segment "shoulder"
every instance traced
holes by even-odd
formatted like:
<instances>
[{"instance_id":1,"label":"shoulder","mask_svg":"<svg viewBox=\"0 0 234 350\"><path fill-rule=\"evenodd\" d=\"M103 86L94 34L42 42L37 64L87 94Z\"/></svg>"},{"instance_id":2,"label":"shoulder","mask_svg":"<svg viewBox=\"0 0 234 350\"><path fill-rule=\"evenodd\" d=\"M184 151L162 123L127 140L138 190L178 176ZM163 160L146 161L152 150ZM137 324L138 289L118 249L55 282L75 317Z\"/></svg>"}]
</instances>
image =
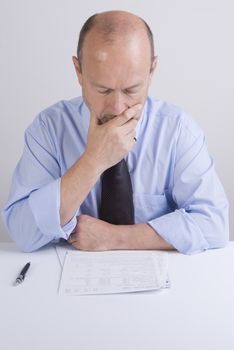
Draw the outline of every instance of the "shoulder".
<instances>
[{"instance_id":1,"label":"shoulder","mask_svg":"<svg viewBox=\"0 0 234 350\"><path fill-rule=\"evenodd\" d=\"M35 117L33 121L28 127L25 132L26 135L29 134L36 138L44 137L47 135L52 138L56 138L64 132L64 130L70 130L78 121L81 116L80 111L80 107L83 103L82 97L78 97L68 100L62 100L48 107L43 110Z\"/></svg>"},{"instance_id":2,"label":"shoulder","mask_svg":"<svg viewBox=\"0 0 234 350\"><path fill-rule=\"evenodd\" d=\"M77 97L70 100L63 100L56 103L50 106L43 110L37 115L33 121L28 127L25 132L25 143L28 145L33 142L42 146L46 149L50 148L53 149L57 148L57 144L66 131L70 135L74 128L74 125L79 123L79 119L81 116L80 111L80 107L83 103L83 99L81 97Z\"/></svg>"},{"instance_id":3,"label":"shoulder","mask_svg":"<svg viewBox=\"0 0 234 350\"><path fill-rule=\"evenodd\" d=\"M203 133L201 128L196 121L192 115L184 110L178 106L162 100L153 99L150 96L147 100L147 111L148 117L152 122L157 124L161 128L167 128L174 131L174 135L176 133L178 134L185 133L189 135L193 138L196 138Z\"/></svg>"},{"instance_id":4,"label":"shoulder","mask_svg":"<svg viewBox=\"0 0 234 350\"><path fill-rule=\"evenodd\" d=\"M83 99L81 97L77 97L70 100L62 100L50 106L43 110L37 115L32 124L32 125L36 124L37 126L46 127L52 126L55 127L59 125L64 126L64 124L69 123L69 121L75 118L79 115L79 108L82 103L83 103Z\"/></svg>"}]
</instances>

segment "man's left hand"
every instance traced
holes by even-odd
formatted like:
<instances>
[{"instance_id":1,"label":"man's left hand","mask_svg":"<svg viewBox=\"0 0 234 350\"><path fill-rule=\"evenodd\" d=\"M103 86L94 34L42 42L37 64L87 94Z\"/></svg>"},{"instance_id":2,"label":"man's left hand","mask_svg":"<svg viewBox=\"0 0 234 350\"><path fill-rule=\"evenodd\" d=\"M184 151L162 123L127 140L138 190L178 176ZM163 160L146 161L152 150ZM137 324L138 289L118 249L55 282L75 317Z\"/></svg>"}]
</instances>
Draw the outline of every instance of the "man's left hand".
<instances>
[{"instance_id":1,"label":"man's left hand","mask_svg":"<svg viewBox=\"0 0 234 350\"><path fill-rule=\"evenodd\" d=\"M67 241L79 250L94 251L116 250L125 249L142 250L153 249L168 250L175 249L172 245L167 242L149 225L145 223L130 225L114 225L88 215L80 215L77 219L77 225Z\"/></svg>"},{"instance_id":2,"label":"man's left hand","mask_svg":"<svg viewBox=\"0 0 234 350\"><path fill-rule=\"evenodd\" d=\"M114 249L117 249L117 236L115 226L99 219L92 217L88 215L80 215L77 219L77 224L74 230L67 241L79 250L98 251L102 251Z\"/></svg>"}]
</instances>

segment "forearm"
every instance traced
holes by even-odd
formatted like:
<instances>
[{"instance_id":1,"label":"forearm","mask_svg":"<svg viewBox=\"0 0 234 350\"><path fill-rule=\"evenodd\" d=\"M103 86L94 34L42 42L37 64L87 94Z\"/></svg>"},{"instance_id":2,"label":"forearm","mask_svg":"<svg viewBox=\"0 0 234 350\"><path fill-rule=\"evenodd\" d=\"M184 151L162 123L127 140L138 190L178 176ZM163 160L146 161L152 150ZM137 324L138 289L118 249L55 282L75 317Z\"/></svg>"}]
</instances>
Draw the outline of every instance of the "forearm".
<instances>
[{"instance_id":1,"label":"forearm","mask_svg":"<svg viewBox=\"0 0 234 350\"><path fill-rule=\"evenodd\" d=\"M81 158L67 171L61 179L61 188L60 211L60 221L62 226L69 222L85 199L92 188L102 173L102 169L95 164L86 154L83 154Z\"/></svg>"},{"instance_id":2,"label":"forearm","mask_svg":"<svg viewBox=\"0 0 234 350\"><path fill-rule=\"evenodd\" d=\"M141 250L171 250L176 249L167 242L153 229L147 224L136 224L134 225L121 225L115 226L115 236L117 241L116 243L117 249Z\"/></svg>"}]
</instances>

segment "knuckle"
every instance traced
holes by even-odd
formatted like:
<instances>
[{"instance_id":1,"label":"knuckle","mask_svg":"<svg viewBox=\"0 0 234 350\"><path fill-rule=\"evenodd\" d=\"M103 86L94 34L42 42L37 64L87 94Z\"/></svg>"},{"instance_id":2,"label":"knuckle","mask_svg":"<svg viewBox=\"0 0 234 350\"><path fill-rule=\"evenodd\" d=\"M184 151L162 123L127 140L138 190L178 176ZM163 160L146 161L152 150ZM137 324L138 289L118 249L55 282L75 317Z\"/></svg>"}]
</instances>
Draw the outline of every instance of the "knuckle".
<instances>
[{"instance_id":1,"label":"knuckle","mask_svg":"<svg viewBox=\"0 0 234 350\"><path fill-rule=\"evenodd\" d=\"M138 121L136 119L132 119L132 122L134 129L137 125Z\"/></svg>"},{"instance_id":2,"label":"knuckle","mask_svg":"<svg viewBox=\"0 0 234 350\"><path fill-rule=\"evenodd\" d=\"M88 216L84 214L81 214L78 219L78 224L81 224L85 222L86 221L87 221Z\"/></svg>"},{"instance_id":3,"label":"knuckle","mask_svg":"<svg viewBox=\"0 0 234 350\"><path fill-rule=\"evenodd\" d=\"M133 115L130 109L129 109L127 110L122 114L122 117L126 123Z\"/></svg>"},{"instance_id":4,"label":"knuckle","mask_svg":"<svg viewBox=\"0 0 234 350\"><path fill-rule=\"evenodd\" d=\"M133 110L131 109L130 109L126 111L126 115L127 119L128 120L134 116L135 114Z\"/></svg>"},{"instance_id":5,"label":"knuckle","mask_svg":"<svg viewBox=\"0 0 234 350\"><path fill-rule=\"evenodd\" d=\"M116 130L117 131L113 132L112 138L115 143L120 143L121 141L121 136L120 132Z\"/></svg>"}]
</instances>

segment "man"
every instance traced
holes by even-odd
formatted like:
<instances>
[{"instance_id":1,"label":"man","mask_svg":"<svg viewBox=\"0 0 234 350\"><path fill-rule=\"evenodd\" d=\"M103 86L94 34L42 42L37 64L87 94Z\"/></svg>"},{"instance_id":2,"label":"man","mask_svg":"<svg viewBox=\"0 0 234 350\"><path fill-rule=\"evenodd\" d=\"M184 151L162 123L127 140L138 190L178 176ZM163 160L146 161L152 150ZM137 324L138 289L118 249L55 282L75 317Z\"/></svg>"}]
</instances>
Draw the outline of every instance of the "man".
<instances>
[{"instance_id":1,"label":"man","mask_svg":"<svg viewBox=\"0 0 234 350\"><path fill-rule=\"evenodd\" d=\"M4 211L5 222L12 237L23 251L33 251L51 242L64 238L77 249L86 250L137 249L175 249L186 254L198 252L211 248L224 247L228 239L228 205L226 197L214 169L214 163L207 150L203 133L193 120L178 108L161 101L147 97L149 86L157 64L157 59L154 55L153 39L151 31L145 22L133 14L121 11L110 11L93 16L85 23L81 31L78 46L77 57L72 57L78 79L82 88L83 98L78 98L68 101L62 101L41 112L25 133L25 149L15 171L9 200ZM128 192L126 201L130 198L132 189L132 204L123 200L118 206L123 213L134 208L134 221L126 224L124 220L115 221L99 214L111 207L110 215L118 214L118 210L113 209L121 190L120 186L116 194L110 190L114 176L109 174L109 183L104 186L104 175L111 169L115 169L117 164L127 165L125 173L130 179L122 192ZM121 174L119 184L126 184ZM105 203L105 190L107 195L109 202Z\"/></svg>"}]
</instances>

